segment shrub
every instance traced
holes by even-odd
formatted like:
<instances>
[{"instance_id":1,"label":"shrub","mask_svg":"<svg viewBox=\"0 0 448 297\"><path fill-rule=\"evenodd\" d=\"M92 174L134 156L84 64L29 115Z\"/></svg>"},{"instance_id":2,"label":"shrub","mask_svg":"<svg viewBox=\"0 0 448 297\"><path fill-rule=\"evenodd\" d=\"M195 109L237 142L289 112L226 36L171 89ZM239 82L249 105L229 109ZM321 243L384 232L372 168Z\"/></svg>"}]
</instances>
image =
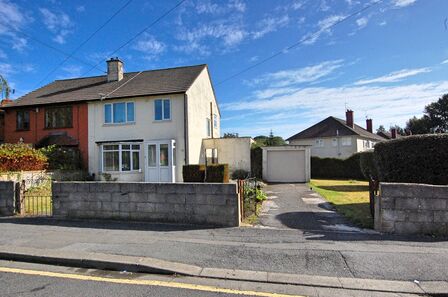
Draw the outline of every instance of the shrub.
<instances>
[{"instance_id":1,"label":"shrub","mask_svg":"<svg viewBox=\"0 0 448 297\"><path fill-rule=\"evenodd\" d=\"M346 159L328 158L311 157L311 178L339 178L360 179L364 179L364 176L360 168L360 157L359 153L353 155Z\"/></svg>"},{"instance_id":2,"label":"shrub","mask_svg":"<svg viewBox=\"0 0 448 297\"><path fill-rule=\"evenodd\" d=\"M70 148L62 147L54 145L51 145L40 149L41 152L47 157L48 161L48 168L52 170L76 170L82 168L81 155L77 148Z\"/></svg>"},{"instance_id":3,"label":"shrub","mask_svg":"<svg viewBox=\"0 0 448 297\"><path fill-rule=\"evenodd\" d=\"M366 179L371 179L378 180L378 172L374 159L374 151L367 151L359 153L360 157L360 165L361 171Z\"/></svg>"},{"instance_id":4,"label":"shrub","mask_svg":"<svg viewBox=\"0 0 448 297\"><path fill-rule=\"evenodd\" d=\"M260 147L255 147L251 149L251 174L253 177L262 178L262 148Z\"/></svg>"},{"instance_id":5,"label":"shrub","mask_svg":"<svg viewBox=\"0 0 448 297\"><path fill-rule=\"evenodd\" d=\"M242 169L237 169L239 170L235 170L232 174L231 177L233 180L244 179L248 178L250 175L251 174L247 171Z\"/></svg>"},{"instance_id":6,"label":"shrub","mask_svg":"<svg viewBox=\"0 0 448 297\"><path fill-rule=\"evenodd\" d=\"M2 144L0 147L0 171L21 171L42 170L46 169L48 164L47 161L47 157L40 151L35 149L28 145L24 144Z\"/></svg>"},{"instance_id":7,"label":"shrub","mask_svg":"<svg viewBox=\"0 0 448 297\"><path fill-rule=\"evenodd\" d=\"M439 134L435 135L416 135L379 143L375 145L374 157L378 170L380 181L391 182L425 183L430 184L448 184L448 134Z\"/></svg>"},{"instance_id":8,"label":"shrub","mask_svg":"<svg viewBox=\"0 0 448 297\"><path fill-rule=\"evenodd\" d=\"M229 183L229 177L228 164L213 164L207 166L207 174L205 171L205 165L183 165L183 178L184 182L198 182L221 183Z\"/></svg>"},{"instance_id":9,"label":"shrub","mask_svg":"<svg viewBox=\"0 0 448 297\"><path fill-rule=\"evenodd\" d=\"M183 178L184 182L204 182L205 176L205 166L203 165L184 165L183 168Z\"/></svg>"},{"instance_id":10,"label":"shrub","mask_svg":"<svg viewBox=\"0 0 448 297\"><path fill-rule=\"evenodd\" d=\"M211 165L206 166L206 177L205 182L212 183L228 183L229 181L229 175L228 164L215 164Z\"/></svg>"}]
</instances>

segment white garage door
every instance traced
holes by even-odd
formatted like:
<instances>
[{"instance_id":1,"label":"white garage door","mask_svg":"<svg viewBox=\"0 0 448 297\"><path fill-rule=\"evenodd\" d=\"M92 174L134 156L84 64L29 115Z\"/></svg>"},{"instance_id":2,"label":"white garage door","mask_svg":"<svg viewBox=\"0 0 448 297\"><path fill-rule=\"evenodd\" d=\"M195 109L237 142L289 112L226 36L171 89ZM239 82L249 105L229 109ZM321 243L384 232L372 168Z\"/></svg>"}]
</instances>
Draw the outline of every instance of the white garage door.
<instances>
[{"instance_id":1,"label":"white garage door","mask_svg":"<svg viewBox=\"0 0 448 297\"><path fill-rule=\"evenodd\" d=\"M266 169L266 175L264 179L269 182L306 182L306 173L305 150L272 150L267 152L267 162L265 163Z\"/></svg>"}]
</instances>

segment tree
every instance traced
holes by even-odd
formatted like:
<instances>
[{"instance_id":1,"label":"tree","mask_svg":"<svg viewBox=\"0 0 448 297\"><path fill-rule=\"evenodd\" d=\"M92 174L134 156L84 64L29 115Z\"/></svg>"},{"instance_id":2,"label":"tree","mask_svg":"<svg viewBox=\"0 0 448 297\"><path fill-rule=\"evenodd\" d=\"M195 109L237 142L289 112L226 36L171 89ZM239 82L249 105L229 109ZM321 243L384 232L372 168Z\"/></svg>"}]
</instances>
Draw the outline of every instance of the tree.
<instances>
[{"instance_id":1,"label":"tree","mask_svg":"<svg viewBox=\"0 0 448 297\"><path fill-rule=\"evenodd\" d=\"M380 125L377 130L377 133L383 132L384 134L386 131L386 130L384 126L382 125Z\"/></svg>"},{"instance_id":2,"label":"tree","mask_svg":"<svg viewBox=\"0 0 448 297\"><path fill-rule=\"evenodd\" d=\"M285 140L281 137L279 136L275 136L271 130L269 136L266 136L262 135L254 137L255 142L254 146L256 147L269 146L277 146L284 145L286 144Z\"/></svg>"},{"instance_id":3,"label":"tree","mask_svg":"<svg viewBox=\"0 0 448 297\"><path fill-rule=\"evenodd\" d=\"M404 129L398 125L394 125L390 127L391 130L394 129L396 130L397 135L400 135L405 136L406 135L405 130L406 129Z\"/></svg>"},{"instance_id":4,"label":"tree","mask_svg":"<svg viewBox=\"0 0 448 297\"><path fill-rule=\"evenodd\" d=\"M431 133L431 126L430 119L426 116L420 117L422 118L417 118L415 115L413 118L409 119L409 120L406 124L406 129L412 133L413 134L426 134Z\"/></svg>"},{"instance_id":5,"label":"tree","mask_svg":"<svg viewBox=\"0 0 448 297\"><path fill-rule=\"evenodd\" d=\"M429 118L431 125L432 130L435 132L439 132L441 133L448 132L448 94L444 94L439 100L430 104L425 107L425 115Z\"/></svg>"},{"instance_id":6,"label":"tree","mask_svg":"<svg viewBox=\"0 0 448 297\"><path fill-rule=\"evenodd\" d=\"M239 134L237 133L224 133L223 138L238 138L239 136Z\"/></svg>"},{"instance_id":7,"label":"tree","mask_svg":"<svg viewBox=\"0 0 448 297\"><path fill-rule=\"evenodd\" d=\"M0 88L1 98L4 99L9 99L10 94L15 92L14 91L14 90L10 88L10 87L6 79L1 75L0 76Z\"/></svg>"}]
</instances>

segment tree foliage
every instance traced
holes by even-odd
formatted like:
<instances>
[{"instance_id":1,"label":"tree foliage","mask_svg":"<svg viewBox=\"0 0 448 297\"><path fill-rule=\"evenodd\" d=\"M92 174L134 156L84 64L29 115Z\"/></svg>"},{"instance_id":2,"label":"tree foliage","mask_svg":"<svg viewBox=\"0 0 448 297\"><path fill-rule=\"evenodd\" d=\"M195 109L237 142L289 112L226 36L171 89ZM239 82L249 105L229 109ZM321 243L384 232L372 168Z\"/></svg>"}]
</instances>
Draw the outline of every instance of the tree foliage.
<instances>
[{"instance_id":1,"label":"tree foliage","mask_svg":"<svg viewBox=\"0 0 448 297\"><path fill-rule=\"evenodd\" d=\"M424 115L420 118L415 117L415 116L408 121L406 127L414 134L440 133L444 133L448 132L448 94L445 94L435 102L426 105L424 111Z\"/></svg>"}]
</instances>

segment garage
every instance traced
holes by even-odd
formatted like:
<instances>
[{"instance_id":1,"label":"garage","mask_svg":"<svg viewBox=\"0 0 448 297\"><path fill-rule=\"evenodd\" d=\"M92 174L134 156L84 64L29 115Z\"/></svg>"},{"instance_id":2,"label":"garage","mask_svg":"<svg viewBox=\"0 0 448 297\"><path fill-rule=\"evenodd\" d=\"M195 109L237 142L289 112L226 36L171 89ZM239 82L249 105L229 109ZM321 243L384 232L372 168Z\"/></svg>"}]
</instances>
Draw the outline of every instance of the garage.
<instances>
[{"instance_id":1,"label":"garage","mask_svg":"<svg viewBox=\"0 0 448 297\"><path fill-rule=\"evenodd\" d=\"M287 183L302 182L308 182L310 178L310 146L302 146L288 145L286 146L263 147L263 179L267 182L282 182Z\"/></svg>"}]
</instances>

